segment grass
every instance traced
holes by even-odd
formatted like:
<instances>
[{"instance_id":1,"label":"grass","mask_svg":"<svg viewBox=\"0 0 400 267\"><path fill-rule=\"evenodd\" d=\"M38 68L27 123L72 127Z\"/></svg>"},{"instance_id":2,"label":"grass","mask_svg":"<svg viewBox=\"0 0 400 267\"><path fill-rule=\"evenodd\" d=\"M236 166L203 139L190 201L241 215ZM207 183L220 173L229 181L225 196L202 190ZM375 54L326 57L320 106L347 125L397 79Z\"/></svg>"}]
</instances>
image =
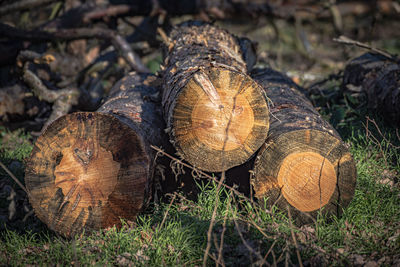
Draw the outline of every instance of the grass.
<instances>
[{"instance_id":1,"label":"grass","mask_svg":"<svg viewBox=\"0 0 400 267\"><path fill-rule=\"evenodd\" d=\"M370 261L386 266L400 263L400 156L399 138L395 130L387 127L378 119L378 123L368 118L363 97L341 93L339 80L329 80L324 90L311 91L312 102L319 107L319 112L337 128L350 148L357 165L358 174L356 191L353 199L340 218L327 218L321 215L315 223L299 227L293 226L285 212L267 206L261 201L257 204L224 188L218 191L215 182L198 181L199 193L196 201L186 199L184 195L178 193L174 196L168 195L161 203L155 203L134 222L124 222L122 229L112 228L76 237L70 240L62 238L51 232L33 216L23 220L28 211L22 208L27 205L25 195L1 169L0 174L0 230L0 264L18 266L31 264L40 265L64 265L173 266L197 266L202 264L207 242L207 234L216 202L218 203L207 264L223 263L227 266L245 266L262 264L264 260L271 264L285 265L285 263L296 265L299 261L297 251L303 264L343 266L366 263ZM32 149L32 137L21 130L12 132L0 127L0 158L22 182L24 162ZM6 185L18 194L14 200L19 208L15 219L10 221L6 218L9 211L9 192L5 190Z\"/></svg>"},{"instance_id":2,"label":"grass","mask_svg":"<svg viewBox=\"0 0 400 267\"><path fill-rule=\"evenodd\" d=\"M354 263L353 259L358 256L365 262L374 261L384 265L392 265L400 254L400 191L398 187L383 182L389 174L400 173L399 155L397 149L390 149L393 144L384 140L377 143L363 133L354 130L346 141L351 143L351 151L357 163L358 177L356 192L353 200L340 218L327 218L320 216L316 223L299 228L291 225L286 215L276 209L254 204L224 188L217 192L215 182L199 182L200 192L197 201L189 200L178 194L170 205L171 198L151 208L147 213L138 217L136 222L125 222L122 229L111 228L87 235L78 236L71 240L62 238L44 228L35 232L7 229L0 234L0 262L14 266L31 264L46 265L57 263L63 265L71 265L77 263L84 265L102 265L175 266L194 266L201 265L207 242L207 231L217 198L219 198L208 265L214 265L218 257L222 234L223 240L222 261L229 266L259 264L266 255L268 250L273 246L266 259L270 263L284 264L286 260L292 264L298 264L291 229L294 233L302 261L311 264L345 265ZM26 151L21 154L22 158L29 154L24 142L20 142L21 146L18 151ZM27 135L20 133L19 138L28 139ZM3 153L3 158L13 152L7 151Z\"/></svg>"}]
</instances>

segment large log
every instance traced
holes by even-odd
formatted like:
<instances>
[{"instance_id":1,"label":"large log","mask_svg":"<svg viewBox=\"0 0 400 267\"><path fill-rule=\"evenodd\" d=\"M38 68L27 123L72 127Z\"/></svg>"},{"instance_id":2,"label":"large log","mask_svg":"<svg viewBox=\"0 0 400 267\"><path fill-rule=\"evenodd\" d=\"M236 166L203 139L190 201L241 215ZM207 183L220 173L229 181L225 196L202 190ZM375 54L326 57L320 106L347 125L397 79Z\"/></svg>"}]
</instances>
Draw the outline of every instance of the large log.
<instances>
[{"instance_id":1,"label":"large log","mask_svg":"<svg viewBox=\"0 0 400 267\"><path fill-rule=\"evenodd\" d=\"M271 114L268 138L258 153L256 158L251 182L257 198L267 197L270 204L274 203L280 208L285 210L289 207L293 216L300 222L308 222L311 217L316 217L320 209L327 213L339 215L342 208L349 204L354 194L356 179L356 168L352 157L339 135L332 126L321 117L304 94L304 91L283 74L270 69L255 70L252 77L263 86L272 103L270 110Z\"/></svg>"},{"instance_id":2,"label":"large log","mask_svg":"<svg viewBox=\"0 0 400 267\"><path fill-rule=\"evenodd\" d=\"M399 127L400 125L400 60L395 61L378 54L367 53L354 59L346 66L344 74L342 86L346 89L354 90L354 87L361 87L360 89L367 94L368 108L380 114L391 124Z\"/></svg>"},{"instance_id":3,"label":"large log","mask_svg":"<svg viewBox=\"0 0 400 267\"><path fill-rule=\"evenodd\" d=\"M114 86L107 101L99 108L98 112L78 112L64 116L53 122L37 140L26 167L25 183L29 193L31 203L38 218L47 224L49 228L65 236L70 237L83 231L90 231L121 224L120 219L134 220L136 216L149 202L155 164L154 160L155 152L150 148L151 144L160 146L166 138L163 134L164 124L161 114L160 105L146 99L153 94L159 93L154 75L139 75L132 73L121 80Z\"/></svg>"},{"instance_id":4,"label":"large log","mask_svg":"<svg viewBox=\"0 0 400 267\"><path fill-rule=\"evenodd\" d=\"M188 22L175 27L168 36L171 42L168 48L168 55L165 60L165 67L163 87L163 101L164 115L171 141L180 155L191 164L203 170L210 171L223 171L240 164L249 159L262 144L266 137L268 129L268 107L262 89L258 84L245 74L251 63L247 64L243 58L243 53L250 55L241 48L239 39L225 31L209 24L193 22Z\"/></svg>"}]
</instances>

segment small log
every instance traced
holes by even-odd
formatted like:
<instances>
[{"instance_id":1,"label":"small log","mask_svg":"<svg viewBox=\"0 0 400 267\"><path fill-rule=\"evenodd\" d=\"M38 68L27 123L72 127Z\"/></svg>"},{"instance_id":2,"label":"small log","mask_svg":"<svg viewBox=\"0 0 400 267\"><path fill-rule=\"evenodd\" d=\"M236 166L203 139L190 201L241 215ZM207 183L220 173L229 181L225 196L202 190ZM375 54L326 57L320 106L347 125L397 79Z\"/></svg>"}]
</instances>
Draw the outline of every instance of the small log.
<instances>
[{"instance_id":1,"label":"small log","mask_svg":"<svg viewBox=\"0 0 400 267\"><path fill-rule=\"evenodd\" d=\"M165 66L162 101L164 110L164 115L171 141L181 156L191 164L202 170L218 172L223 171L247 161L262 144L266 137L268 129L268 106L262 90L258 84L245 74L247 65L242 56L243 52L241 48L239 39L225 31L209 24L193 22L187 22L173 29L169 36L168 55L165 60Z\"/></svg>"},{"instance_id":2,"label":"small log","mask_svg":"<svg viewBox=\"0 0 400 267\"><path fill-rule=\"evenodd\" d=\"M258 153L255 162L251 181L257 198L267 197L270 205L275 204L283 210L287 210L288 205L291 209L291 214L300 222L308 222L311 217L316 217L320 209L329 214L339 215L342 208L349 204L354 194L356 179L356 168L352 157L339 135L331 125L323 119L313 107L310 101L305 97L303 89L299 87L287 77L280 73L270 69L254 71L252 77L263 86L272 103L270 110L271 114L268 138Z\"/></svg>"},{"instance_id":3,"label":"small log","mask_svg":"<svg viewBox=\"0 0 400 267\"><path fill-rule=\"evenodd\" d=\"M155 76L149 75L138 75L133 73L119 81L113 88L107 101L95 112L79 112L63 116L52 123L36 141L26 168L25 182L30 196L30 201L38 218L47 224L49 228L65 236L70 237L83 231L90 231L121 224L120 219L134 220L137 214L145 207L149 200L155 165L154 159L155 153L149 145L162 146L164 124L158 104L145 100L147 96L158 93Z\"/></svg>"},{"instance_id":4,"label":"small log","mask_svg":"<svg viewBox=\"0 0 400 267\"><path fill-rule=\"evenodd\" d=\"M400 60L397 61L379 54L367 53L354 59L346 66L343 79L343 88L352 90L355 87L361 87L360 89L365 92L367 96L368 106L370 110L375 111L382 115L387 122L398 127L400 123Z\"/></svg>"}]
</instances>

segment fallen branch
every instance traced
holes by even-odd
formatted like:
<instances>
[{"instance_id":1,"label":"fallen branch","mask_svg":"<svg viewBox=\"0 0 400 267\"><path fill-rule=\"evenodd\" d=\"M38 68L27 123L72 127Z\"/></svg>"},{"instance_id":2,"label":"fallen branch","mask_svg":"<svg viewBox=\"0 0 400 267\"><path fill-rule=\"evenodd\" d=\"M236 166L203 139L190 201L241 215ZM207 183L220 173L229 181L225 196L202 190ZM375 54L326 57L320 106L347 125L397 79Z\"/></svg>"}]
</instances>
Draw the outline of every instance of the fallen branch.
<instances>
[{"instance_id":1,"label":"fallen branch","mask_svg":"<svg viewBox=\"0 0 400 267\"><path fill-rule=\"evenodd\" d=\"M79 90L76 88L68 88L56 91L48 89L43 83L37 75L29 69L30 62L25 62L23 69L22 79L32 90L35 95L40 99L38 100L43 100L53 104L52 108L52 112L50 116L44 125L42 131L46 129L49 124L58 118L68 113L73 105L77 105L80 94Z\"/></svg>"},{"instance_id":2,"label":"fallen branch","mask_svg":"<svg viewBox=\"0 0 400 267\"><path fill-rule=\"evenodd\" d=\"M14 2L8 5L3 5L5 6L0 7L0 16L23 10L27 10L48 4L50 4L54 2L53 0L22 0L20 1Z\"/></svg>"},{"instance_id":3,"label":"fallen branch","mask_svg":"<svg viewBox=\"0 0 400 267\"><path fill-rule=\"evenodd\" d=\"M354 45L362 48L367 49L371 51L381 55L391 60L396 61L398 60L396 56L393 55L388 52L381 49L375 48L367 44L354 40L342 35L338 38L334 38L333 41L343 44L348 45Z\"/></svg>"},{"instance_id":4,"label":"fallen branch","mask_svg":"<svg viewBox=\"0 0 400 267\"><path fill-rule=\"evenodd\" d=\"M109 40L134 71L149 73L149 69L141 62L140 58L132 49L124 38L116 32L108 29L94 28L84 28L62 29L53 29L46 31L35 30L31 31L26 31L1 23L0 24L0 36L2 36L22 40L26 40L36 42L63 40L72 40L94 38Z\"/></svg>"}]
</instances>

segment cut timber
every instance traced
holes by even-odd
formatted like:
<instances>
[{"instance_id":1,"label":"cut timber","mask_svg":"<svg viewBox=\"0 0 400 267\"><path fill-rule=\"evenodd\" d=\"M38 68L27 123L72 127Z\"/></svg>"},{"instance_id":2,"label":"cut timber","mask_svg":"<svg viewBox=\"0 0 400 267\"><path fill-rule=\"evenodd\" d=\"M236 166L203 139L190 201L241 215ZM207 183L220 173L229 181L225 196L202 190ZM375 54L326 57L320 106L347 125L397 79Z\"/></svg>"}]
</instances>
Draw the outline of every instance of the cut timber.
<instances>
[{"instance_id":1,"label":"cut timber","mask_svg":"<svg viewBox=\"0 0 400 267\"><path fill-rule=\"evenodd\" d=\"M291 214L296 217L299 222L308 222L311 217L316 217L321 207L325 213L340 215L340 209L349 204L354 194L356 179L356 171L355 164L348 150L338 134L318 113L307 99L300 88L288 78L278 72L268 69L254 71L252 77L262 85L272 103L270 109L271 113L269 134L265 143L258 153L255 162L254 170L251 182L253 186L256 197L260 198L267 197L269 204L275 204L285 211L288 205L291 209Z\"/></svg>"},{"instance_id":2,"label":"cut timber","mask_svg":"<svg viewBox=\"0 0 400 267\"><path fill-rule=\"evenodd\" d=\"M181 156L191 164L200 169L208 171L223 171L247 161L262 144L266 137L268 130L268 107L262 89L259 85L246 75L246 64L242 57L242 51L238 39L227 32L208 24L189 22L181 25L172 30L169 36L171 43L168 49L168 56L165 60L166 69L164 74L163 101L164 115L171 141Z\"/></svg>"},{"instance_id":3,"label":"cut timber","mask_svg":"<svg viewBox=\"0 0 400 267\"><path fill-rule=\"evenodd\" d=\"M351 90L353 87L360 87L366 93L368 100L368 108L379 113L390 123L396 126L400 126L400 60L395 61L378 54L367 53L352 60L346 67L343 80L343 87Z\"/></svg>"},{"instance_id":4,"label":"cut timber","mask_svg":"<svg viewBox=\"0 0 400 267\"><path fill-rule=\"evenodd\" d=\"M145 100L146 96L158 93L154 76L130 74L117 83L113 88L108 99L97 112L80 112L66 115L53 122L37 140L26 168L25 180L31 203L38 217L53 230L65 236L70 237L83 231L89 231L120 224L120 219L134 220L136 216L146 205L149 199L154 169L154 158L155 154L150 145L161 145L164 126L159 105Z\"/></svg>"}]
</instances>

